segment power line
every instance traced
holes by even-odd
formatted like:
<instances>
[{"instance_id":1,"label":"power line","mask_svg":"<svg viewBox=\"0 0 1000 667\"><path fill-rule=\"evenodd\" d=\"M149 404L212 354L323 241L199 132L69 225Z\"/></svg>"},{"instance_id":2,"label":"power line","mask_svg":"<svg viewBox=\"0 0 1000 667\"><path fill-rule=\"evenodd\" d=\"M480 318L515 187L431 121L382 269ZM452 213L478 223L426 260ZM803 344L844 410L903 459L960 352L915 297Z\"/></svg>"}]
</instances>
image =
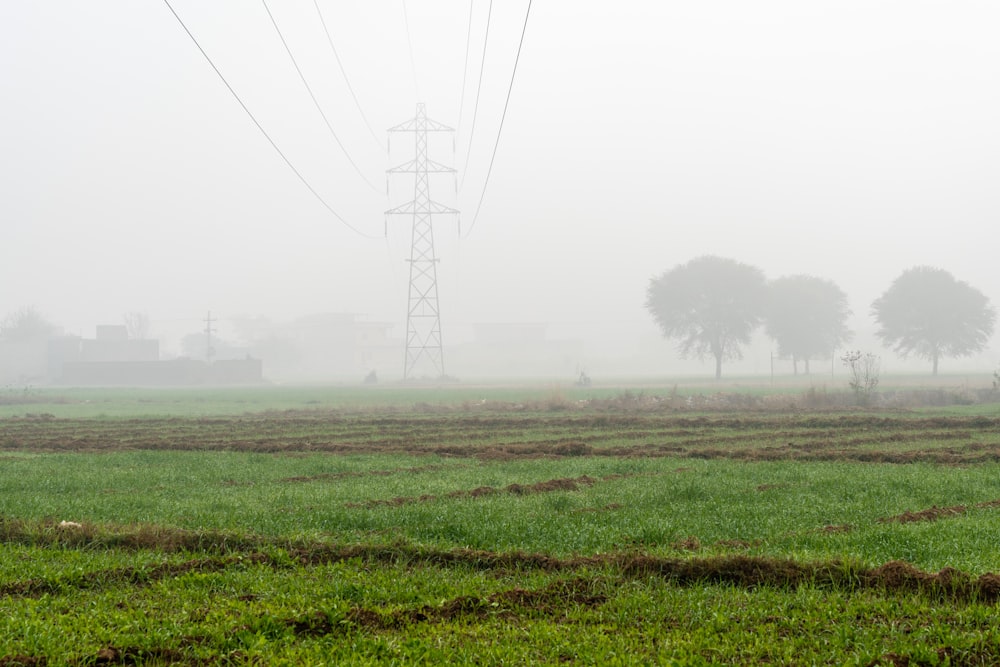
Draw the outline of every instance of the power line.
<instances>
[{"instance_id":1,"label":"power line","mask_svg":"<svg viewBox=\"0 0 1000 667\"><path fill-rule=\"evenodd\" d=\"M357 173L369 186L374 192L381 192L364 174L350 155L332 126L306 79L279 27L272 13L269 8L266 0L261 0L274 28L301 80L328 129L343 153Z\"/></svg>"},{"instance_id":2,"label":"power line","mask_svg":"<svg viewBox=\"0 0 1000 667\"><path fill-rule=\"evenodd\" d=\"M356 105L364 123L369 131L372 137L383 150L386 148L372 128L364 112L354 91L342 62L322 13L319 6L318 0L314 0L314 4L322 26L339 68L350 93Z\"/></svg>"},{"instance_id":3,"label":"power line","mask_svg":"<svg viewBox=\"0 0 1000 667\"><path fill-rule=\"evenodd\" d=\"M465 57L463 69L463 78L461 95L460 100L460 107L457 126L456 124L456 133L460 133L463 114L466 88L468 61L470 47L473 16L474 0L470 0L469 18L467 32L467 40L465 52Z\"/></svg>"},{"instance_id":4,"label":"power line","mask_svg":"<svg viewBox=\"0 0 1000 667\"><path fill-rule=\"evenodd\" d=\"M192 41L229 91L285 163L305 186L324 207L347 227L356 233L366 238L377 239L378 237L364 233L352 225L326 202L295 167L281 150L228 82L224 76L174 9L168 0L163 1Z\"/></svg>"},{"instance_id":5,"label":"power line","mask_svg":"<svg viewBox=\"0 0 1000 667\"><path fill-rule=\"evenodd\" d=\"M472 231L478 218L485 196L488 183L492 170L511 94L523 43L531 7L531 0L528 0L526 12L520 40L503 111L492 155L481 195L476 210L475 214L469 228L463 238L467 238Z\"/></svg>"},{"instance_id":6,"label":"power line","mask_svg":"<svg viewBox=\"0 0 1000 667\"><path fill-rule=\"evenodd\" d=\"M406 4L406 0L401 0L408 45L416 97L420 99L420 92L417 75L417 71L415 61L413 48Z\"/></svg>"},{"instance_id":7,"label":"power line","mask_svg":"<svg viewBox=\"0 0 1000 667\"><path fill-rule=\"evenodd\" d=\"M462 174L460 189L464 188L464 183L468 170L468 166L471 153L476 122L486 57L488 42L489 29L493 2L490 0L488 11L479 78L471 128L468 142L466 159Z\"/></svg>"}]
</instances>

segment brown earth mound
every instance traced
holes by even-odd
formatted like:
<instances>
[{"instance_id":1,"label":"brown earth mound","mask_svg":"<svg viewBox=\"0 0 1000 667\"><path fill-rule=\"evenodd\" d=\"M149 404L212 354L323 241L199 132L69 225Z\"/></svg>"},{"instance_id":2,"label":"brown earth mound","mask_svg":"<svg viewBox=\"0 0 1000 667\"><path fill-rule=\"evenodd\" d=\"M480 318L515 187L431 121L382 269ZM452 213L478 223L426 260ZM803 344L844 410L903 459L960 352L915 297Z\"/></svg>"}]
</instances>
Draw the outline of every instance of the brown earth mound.
<instances>
[{"instance_id":1,"label":"brown earth mound","mask_svg":"<svg viewBox=\"0 0 1000 667\"><path fill-rule=\"evenodd\" d=\"M92 661L88 661L84 664L99 665L133 665L156 664L192 664L180 651L165 649L121 648L107 647L100 650Z\"/></svg>"},{"instance_id":2,"label":"brown earth mound","mask_svg":"<svg viewBox=\"0 0 1000 667\"><path fill-rule=\"evenodd\" d=\"M845 524L839 525L827 525L820 529L820 533L821 532L828 534L847 533L852 531L853 527L849 525Z\"/></svg>"},{"instance_id":3,"label":"brown earth mound","mask_svg":"<svg viewBox=\"0 0 1000 667\"><path fill-rule=\"evenodd\" d=\"M560 478L526 485L516 484L511 484L501 490L488 486L482 486L466 491L453 491L442 496L449 498L478 498L503 492L514 495L521 495L561 491L577 491L581 485L588 486L595 484L600 480L586 475L575 478ZM427 494L415 497L401 497L385 500L373 500L365 502L347 502L344 506L350 508L370 508L388 506L394 507L421 502L437 501L441 496ZM616 479L622 476L616 475Z\"/></svg>"},{"instance_id":4,"label":"brown earth mound","mask_svg":"<svg viewBox=\"0 0 1000 667\"><path fill-rule=\"evenodd\" d=\"M901 514L878 519L878 523L905 523L927 521L935 521L942 518L964 514L970 507L962 505L947 507L932 507L928 509L915 512L907 511ZM989 509L1000 507L1000 499L982 502L975 505L976 508Z\"/></svg>"},{"instance_id":5,"label":"brown earth mound","mask_svg":"<svg viewBox=\"0 0 1000 667\"><path fill-rule=\"evenodd\" d=\"M8 656L0 656L0 667L46 667L48 664L48 659L43 656L10 655Z\"/></svg>"},{"instance_id":6,"label":"brown earth mound","mask_svg":"<svg viewBox=\"0 0 1000 667\"><path fill-rule=\"evenodd\" d=\"M951 507L934 507L924 510L916 512L907 511L895 516L879 518L878 523L904 523L928 521L934 521L944 517L959 515L963 513L967 510L967 506L953 506Z\"/></svg>"}]
</instances>

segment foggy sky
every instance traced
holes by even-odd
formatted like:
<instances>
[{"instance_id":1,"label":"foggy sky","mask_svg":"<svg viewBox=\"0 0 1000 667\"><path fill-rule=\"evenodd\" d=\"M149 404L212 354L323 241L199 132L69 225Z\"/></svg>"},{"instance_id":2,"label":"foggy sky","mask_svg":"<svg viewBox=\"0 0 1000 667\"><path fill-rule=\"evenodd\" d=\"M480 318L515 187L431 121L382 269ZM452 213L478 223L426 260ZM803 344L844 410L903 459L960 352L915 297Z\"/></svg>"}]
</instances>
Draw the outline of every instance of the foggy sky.
<instances>
[{"instance_id":1,"label":"foggy sky","mask_svg":"<svg viewBox=\"0 0 1000 667\"><path fill-rule=\"evenodd\" d=\"M497 158L480 218L464 240L454 220L442 215L435 223L445 343L467 339L477 322L545 322L552 337L574 337L623 350L657 330L642 306L649 278L701 254L714 254L756 265L770 278L801 273L832 279L848 294L854 330L871 330L870 305L904 269L923 264L947 269L1000 304L996 234L1000 211L1000 5L990 1L632 2L548 0L534 3ZM401 1L320 2L347 73L379 141L369 135L338 70L311 0L272 0L268 3L339 136L378 192L361 181L332 139L289 60L260 2L172 0L176 10L274 140L329 204L372 239L357 235L330 215L288 169L236 102L162 2L6 2L0 10L0 124L3 176L0 314L30 304L73 333L91 336L96 324L120 322L124 311L147 311L154 335L169 340L200 329L207 309L220 317L219 334L225 337L226 317L261 314L278 319L316 312L352 312L405 329L409 219L391 218L384 239L382 211L412 198L412 182L395 175L386 200L384 169L413 158L410 137L394 136L391 157L383 149L386 128L411 118L417 101L439 122L459 127L456 153L447 138L432 142L432 159L462 168L468 146L488 2L476 1L463 107L461 98L469 2L407 0L412 63ZM494 2L487 59L468 174L457 197L450 176L432 181L432 198L462 210L462 233L468 233L500 119L526 2ZM998 358L995 340L984 358Z\"/></svg>"}]
</instances>

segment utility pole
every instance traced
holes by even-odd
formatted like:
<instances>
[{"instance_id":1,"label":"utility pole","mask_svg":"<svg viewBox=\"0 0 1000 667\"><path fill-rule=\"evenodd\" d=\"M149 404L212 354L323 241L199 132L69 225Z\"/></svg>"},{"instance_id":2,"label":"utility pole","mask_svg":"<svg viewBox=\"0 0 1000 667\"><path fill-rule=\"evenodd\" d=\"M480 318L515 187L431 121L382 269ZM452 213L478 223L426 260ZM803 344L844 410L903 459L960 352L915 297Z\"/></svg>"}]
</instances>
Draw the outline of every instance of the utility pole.
<instances>
[{"instance_id":1,"label":"utility pole","mask_svg":"<svg viewBox=\"0 0 1000 667\"><path fill-rule=\"evenodd\" d=\"M415 158L411 161L387 170L387 191L389 174L414 173L414 198L410 202L386 211L386 215L412 215L412 232L409 279L406 345L404 364L404 380L414 377L415 372L429 367L433 373L432 378L445 376L437 280L437 260L435 256L432 217L437 214L456 214L460 212L430 200L429 175L433 173L456 173L454 169L428 159L428 132L454 132L452 128L427 118L424 103L417 103L415 118L389 129L388 132L412 132L415 137Z\"/></svg>"},{"instance_id":2,"label":"utility pole","mask_svg":"<svg viewBox=\"0 0 1000 667\"><path fill-rule=\"evenodd\" d=\"M211 339L212 333L216 330L212 327L213 319L210 311L208 311L205 321L206 325L204 332L206 335L206 362L211 362L215 354L215 351Z\"/></svg>"}]
</instances>

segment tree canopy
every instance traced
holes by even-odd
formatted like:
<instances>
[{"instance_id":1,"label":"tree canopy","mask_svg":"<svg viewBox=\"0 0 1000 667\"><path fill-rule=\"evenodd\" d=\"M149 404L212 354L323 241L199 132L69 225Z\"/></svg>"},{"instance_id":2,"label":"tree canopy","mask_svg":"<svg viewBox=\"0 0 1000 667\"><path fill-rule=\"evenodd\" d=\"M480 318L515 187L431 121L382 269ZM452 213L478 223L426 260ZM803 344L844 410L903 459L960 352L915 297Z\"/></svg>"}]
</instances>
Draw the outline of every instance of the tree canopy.
<instances>
[{"instance_id":1,"label":"tree canopy","mask_svg":"<svg viewBox=\"0 0 1000 667\"><path fill-rule=\"evenodd\" d=\"M794 371L798 374L798 361L804 361L808 375L810 359L830 358L835 348L852 337L845 323L851 312L847 304L846 294L832 281L807 275L794 275L776 279L768 285L768 301L765 322L766 333L777 343L779 355L792 358Z\"/></svg>"},{"instance_id":2,"label":"tree canopy","mask_svg":"<svg viewBox=\"0 0 1000 667\"><path fill-rule=\"evenodd\" d=\"M742 358L742 346L749 342L753 332L761 323L765 305L766 283L763 272L756 268L731 259L703 255L651 279L647 290L646 307L666 337L679 339L679 350L682 356L703 359L710 355L716 360L715 378L721 378L722 361Z\"/></svg>"},{"instance_id":3,"label":"tree canopy","mask_svg":"<svg viewBox=\"0 0 1000 667\"><path fill-rule=\"evenodd\" d=\"M15 343L43 340L57 333L58 327L50 322L36 309L30 306L24 306L15 311L9 313L0 320L0 341Z\"/></svg>"},{"instance_id":4,"label":"tree canopy","mask_svg":"<svg viewBox=\"0 0 1000 667\"><path fill-rule=\"evenodd\" d=\"M962 281L957 280L947 271L926 266L920 266L909 269L896 278L884 294L872 303L872 313L879 327L876 333L885 345L892 348L904 358L912 354L932 362L933 372L936 376L940 357L964 357L983 349L993 332L995 312L988 299L982 292Z\"/></svg>"}]
</instances>

